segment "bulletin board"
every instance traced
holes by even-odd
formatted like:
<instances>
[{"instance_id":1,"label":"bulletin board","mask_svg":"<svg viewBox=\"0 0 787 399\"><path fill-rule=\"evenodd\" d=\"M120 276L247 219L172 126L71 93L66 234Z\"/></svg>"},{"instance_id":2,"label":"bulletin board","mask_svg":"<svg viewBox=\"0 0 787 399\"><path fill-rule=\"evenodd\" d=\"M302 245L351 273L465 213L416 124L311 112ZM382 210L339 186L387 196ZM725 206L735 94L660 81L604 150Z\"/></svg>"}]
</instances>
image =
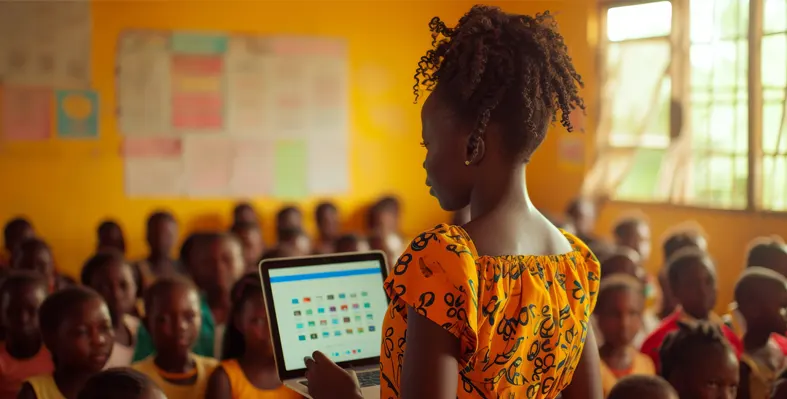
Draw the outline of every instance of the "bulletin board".
<instances>
[{"instance_id":1,"label":"bulletin board","mask_svg":"<svg viewBox=\"0 0 787 399\"><path fill-rule=\"evenodd\" d=\"M125 170L125 191L129 197L192 197L196 198L270 196L285 198L299 198L315 195L344 193L348 188L348 69L346 43L342 40L329 38L261 36L203 32L134 30L125 32L119 37L117 64L117 117L123 140L122 152Z\"/></svg>"}]
</instances>

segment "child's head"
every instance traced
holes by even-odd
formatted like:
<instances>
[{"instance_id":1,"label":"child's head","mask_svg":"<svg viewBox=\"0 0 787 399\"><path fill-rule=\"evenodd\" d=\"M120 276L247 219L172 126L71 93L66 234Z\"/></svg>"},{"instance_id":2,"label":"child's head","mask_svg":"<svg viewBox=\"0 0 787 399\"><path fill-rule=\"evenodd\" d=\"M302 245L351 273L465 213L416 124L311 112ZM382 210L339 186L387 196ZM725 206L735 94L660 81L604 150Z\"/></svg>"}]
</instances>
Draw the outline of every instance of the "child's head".
<instances>
[{"instance_id":1,"label":"child's head","mask_svg":"<svg viewBox=\"0 0 787 399\"><path fill-rule=\"evenodd\" d=\"M137 294L137 286L133 267L125 259L122 253L117 251L106 251L98 253L89 259L84 265L81 272L81 283L97 291L104 298L115 326L122 321L123 316L130 313L135 309Z\"/></svg>"},{"instance_id":2,"label":"child's head","mask_svg":"<svg viewBox=\"0 0 787 399\"><path fill-rule=\"evenodd\" d=\"M8 344L40 342L41 337L39 329L38 311L47 296L49 291L47 281L37 273L22 270L11 273L0 285L0 323L5 329L5 339Z\"/></svg>"},{"instance_id":3,"label":"child's head","mask_svg":"<svg viewBox=\"0 0 787 399\"><path fill-rule=\"evenodd\" d=\"M684 311L694 318L701 319L706 319L715 305L717 293L715 264L708 254L696 248L689 247L675 253L667 265L667 275L672 294L678 304L682 306Z\"/></svg>"},{"instance_id":4,"label":"child's head","mask_svg":"<svg viewBox=\"0 0 787 399\"><path fill-rule=\"evenodd\" d=\"M645 301L642 284L634 277L622 274L604 277L599 288L597 306L594 314L605 343L617 347L630 346L635 337L642 327L642 316Z\"/></svg>"},{"instance_id":5,"label":"child's head","mask_svg":"<svg viewBox=\"0 0 787 399\"><path fill-rule=\"evenodd\" d=\"M747 256L747 267L756 266L764 267L770 269L787 277L787 247L780 237L763 237L755 240L750 244Z\"/></svg>"},{"instance_id":6,"label":"child's head","mask_svg":"<svg viewBox=\"0 0 787 399\"><path fill-rule=\"evenodd\" d=\"M264 252L264 243L261 230L259 224L247 222L236 222L231 229L232 233L236 236L241 243L244 261L248 269L249 268L253 268L260 260Z\"/></svg>"},{"instance_id":7,"label":"child's head","mask_svg":"<svg viewBox=\"0 0 787 399\"><path fill-rule=\"evenodd\" d=\"M33 271L39 273L47 279L49 283L50 289L54 289L55 285L56 272L52 253L50 247L42 240L35 238L29 238L20 243L12 255L12 267L16 269Z\"/></svg>"},{"instance_id":8,"label":"child's head","mask_svg":"<svg viewBox=\"0 0 787 399\"><path fill-rule=\"evenodd\" d=\"M666 337L660 349L659 354L661 366L660 375L672 384L681 398L704 399L735 399L739 379L739 368L737 356L718 327L705 321L690 325L679 323L679 329Z\"/></svg>"},{"instance_id":9,"label":"child's head","mask_svg":"<svg viewBox=\"0 0 787 399\"><path fill-rule=\"evenodd\" d=\"M52 294L44 301L39 310L39 325L45 344L52 354L55 361L56 368L67 367L71 369L89 373L96 373L103 368L111 353L114 342L114 331L108 309L102 297L94 290L84 287L69 287Z\"/></svg>"},{"instance_id":10,"label":"child's head","mask_svg":"<svg viewBox=\"0 0 787 399\"><path fill-rule=\"evenodd\" d=\"M355 252L365 252L370 250L369 243L364 239L354 234L348 234L344 235L337 239L336 244L336 253Z\"/></svg>"},{"instance_id":11,"label":"child's head","mask_svg":"<svg viewBox=\"0 0 787 399\"><path fill-rule=\"evenodd\" d=\"M13 253L17 246L26 240L35 237L35 232L33 226L29 221L23 218L15 218L6 223L4 230L4 244L5 248L9 253Z\"/></svg>"},{"instance_id":12,"label":"child's head","mask_svg":"<svg viewBox=\"0 0 787 399\"><path fill-rule=\"evenodd\" d=\"M245 265L242 248L240 242L234 235L221 233L198 233L190 236L183 245L181 259L198 287L209 294L228 295L232 286L243 273L245 269Z\"/></svg>"},{"instance_id":13,"label":"child's head","mask_svg":"<svg viewBox=\"0 0 787 399\"><path fill-rule=\"evenodd\" d=\"M133 369L124 367L108 369L94 375L87 381L78 394L77 399L166 399L166 397L159 387L146 375Z\"/></svg>"},{"instance_id":14,"label":"child's head","mask_svg":"<svg viewBox=\"0 0 787 399\"><path fill-rule=\"evenodd\" d=\"M641 259L638 253L632 249L627 247L617 247L603 259L601 263L603 278L617 274L626 274L644 282L647 278L645 270L641 266Z\"/></svg>"},{"instance_id":15,"label":"child's head","mask_svg":"<svg viewBox=\"0 0 787 399\"><path fill-rule=\"evenodd\" d=\"M243 202L236 205L233 211L233 224L244 223L259 224L258 216L255 209L251 204L246 202Z\"/></svg>"},{"instance_id":16,"label":"child's head","mask_svg":"<svg viewBox=\"0 0 787 399\"><path fill-rule=\"evenodd\" d=\"M295 229L302 230L303 228L302 214L299 208L292 206L288 206L283 208L277 213L276 220L277 239L280 241L282 240L281 234L286 230L290 230Z\"/></svg>"},{"instance_id":17,"label":"child's head","mask_svg":"<svg viewBox=\"0 0 787 399\"><path fill-rule=\"evenodd\" d=\"M641 217L631 217L623 219L617 223L613 230L616 244L620 246L624 246L632 249L639 253L643 261L649 259L651 248L651 233L649 225L645 219Z\"/></svg>"},{"instance_id":18,"label":"child's head","mask_svg":"<svg viewBox=\"0 0 787 399\"><path fill-rule=\"evenodd\" d=\"M174 217L170 212L158 211L150 215L147 221L146 232L146 237L148 245L152 254L160 256L169 255L175 245L178 233L177 228L177 223Z\"/></svg>"},{"instance_id":19,"label":"child's head","mask_svg":"<svg viewBox=\"0 0 787 399\"><path fill-rule=\"evenodd\" d=\"M770 334L774 333L783 334L787 331L787 278L773 270L755 266L746 269L736 284L734 294L738 309L746 321L747 331Z\"/></svg>"},{"instance_id":20,"label":"child's head","mask_svg":"<svg viewBox=\"0 0 787 399\"><path fill-rule=\"evenodd\" d=\"M115 221L103 221L97 229L98 244L97 245L97 251L110 250L116 250L125 253L126 247L123 232L120 226Z\"/></svg>"},{"instance_id":21,"label":"child's head","mask_svg":"<svg viewBox=\"0 0 787 399\"><path fill-rule=\"evenodd\" d=\"M280 257L293 257L309 255L311 252L311 242L308 236L300 229L287 229L280 231L280 240L277 247L277 252Z\"/></svg>"},{"instance_id":22,"label":"child's head","mask_svg":"<svg viewBox=\"0 0 787 399\"><path fill-rule=\"evenodd\" d=\"M395 197L387 196L382 198L372 206L369 210L368 222L370 230L378 234L384 235L396 233L398 230L400 207L399 201Z\"/></svg>"},{"instance_id":23,"label":"child's head","mask_svg":"<svg viewBox=\"0 0 787 399\"><path fill-rule=\"evenodd\" d=\"M694 229L686 228L674 232L667 235L662 244L663 254L663 258L666 260L670 259L678 250L689 247L698 249L702 251L707 251L707 241L698 228Z\"/></svg>"},{"instance_id":24,"label":"child's head","mask_svg":"<svg viewBox=\"0 0 787 399\"><path fill-rule=\"evenodd\" d=\"M268 320L265 305L263 300L261 282L257 273L250 273L243 276L235 285L232 290L232 307L230 317L224 337L222 359L235 359L241 357L247 349L264 357L272 357L272 350L268 326Z\"/></svg>"},{"instance_id":25,"label":"child's head","mask_svg":"<svg viewBox=\"0 0 787 399\"><path fill-rule=\"evenodd\" d=\"M668 382L659 376L649 375L629 375L618 380L605 399L679 399L676 391Z\"/></svg>"},{"instance_id":26,"label":"child's head","mask_svg":"<svg viewBox=\"0 0 787 399\"><path fill-rule=\"evenodd\" d=\"M335 239L340 230L340 221L337 207L331 202L325 202L318 204L315 211L315 217L321 238L329 240Z\"/></svg>"},{"instance_id":27,"label":"child's head","mask_svg":"<svg viewBox=\"0 0 787 399\"><path fill-rule=\"evenodd\" d=\"M587 235L592 233L595 225L596 217L596 211L595 204L587 198L579 197L571 201L566 208L566 212L567 222L572 226L578 235Z\"/></svg>"},{"instance_id":28,"label":"child's head","mask_svg":"<svg viewBox=\"0 0 787 399\"><path fill-rule=\"evenodd\" d=\"M145 325L150 333L156 351L159 356L182 356L189 353L198 338L201 325L200 299L197 290L192 281L179 277L161 277L145 291Z\"/></svg>"}]
</instances>

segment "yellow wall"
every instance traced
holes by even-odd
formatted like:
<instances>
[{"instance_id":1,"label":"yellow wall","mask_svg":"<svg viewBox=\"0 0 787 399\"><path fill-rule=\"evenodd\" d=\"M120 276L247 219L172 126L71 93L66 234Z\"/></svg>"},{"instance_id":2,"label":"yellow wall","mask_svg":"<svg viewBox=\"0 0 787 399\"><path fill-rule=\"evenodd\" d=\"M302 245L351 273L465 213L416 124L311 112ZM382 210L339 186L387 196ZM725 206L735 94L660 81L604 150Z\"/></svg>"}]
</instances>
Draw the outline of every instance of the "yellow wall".
<instances>
[{"instance_id":1,"label":"yellow wall","mask_svg":"<svg viewBox=\"0 0 787 399\"><path fill-rule=\"evenodd\" d=\"M347 38L349 46L351 75L351 191L336 199L345 214L352 214L349 228L361 228L361 207L379 195L392 192L400 196L404 203L403 226L405 234L410 235L447 218L423 186L425 176L421 166L419 106L412 105L412 77L416 62L429 45L428 21L437 14L453 22L472 5L469 1L284 1L250 0L114 1L102 0L93 2L93 84L100 96L100 141L51 141L40 143L12 143L0 141L0 179L3 189L0 199L0 221L21 214L31 218L40 234L51 244L61 270L74 275L93 249L95 226L105 217L117 218L124 227L131 257L144 255L143 229L146 215L156 208L171 209L182 223L181 235L194 228L225 227L234 200L187 200L183 199L131 200L124 195L122 162L118 155L120 139L114 114L116 41L119 33L126 28L145 28L230 31L256 33L323 35ZM544 2L522 1L496 2L509 11L530 13L547 9L559 12L558 20L580 68L589 83L593 82L590 53L585 43L587 4L585 0ZM262 210L266 230L270 233L272 216L281 202L259 198L253 202ZM550 177L536 171L533 182L552 185ZM316 199L310 199L303 204L309 215ZM569 197L568 188L558 192L564 199ZM542 152L555 151L548 143ZM542 155L543 162L550 163L549 155Z\"/></svg>"}]
</instances>

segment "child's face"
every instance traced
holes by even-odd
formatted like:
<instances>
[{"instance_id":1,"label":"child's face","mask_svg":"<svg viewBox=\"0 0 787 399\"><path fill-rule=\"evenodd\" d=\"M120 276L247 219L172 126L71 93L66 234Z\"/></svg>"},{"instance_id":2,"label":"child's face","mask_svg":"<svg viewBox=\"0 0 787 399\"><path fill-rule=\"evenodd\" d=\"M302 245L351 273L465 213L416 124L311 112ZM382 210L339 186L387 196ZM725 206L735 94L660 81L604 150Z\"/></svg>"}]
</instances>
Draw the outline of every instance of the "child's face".
<instances>
[{"instance_id":1,"label":"child's face","mask_svg":"<svg viewBox=\"0 0 787 399\"><path fill-rule=\"evenodd\" d=\"M290 211L283 214L278 223L277 228L279 230L283 230L298 229L302 228L302 217L300 213L294 211Z\"/></svg>"},{"instance_id":2,"label":"child's face","mask_svg":"<svg viewBox=\"0 0 787 399\"><path fill-rule=\"evenodd\" d=\"M10 252L12 252L23 242L28 239L34 238L35 234L33 228L29 225L21 228L15 231L13 231L8 240L5 244L6 249Z\"/></svg>"},{"instance_id":3,"label":"child's face","mask_svg":"<svg viewBox=\"0 0 787 399\"><path fill-rule=\"evenodd\" d=\"M592 231L595 224L596 216L595 208L593 204L587 201L580 201L577 205L574 213L569 215L571 221L578 233L587 233Z\"/></svg>"},{"instance_id":4,"label":"child's face","mask_svg":"<svg viewBox=\"0 0 787 399\"><path fill-rule=\"evenodd\" d=\"M254 350L267 351L271 351L267 316L265 307L261 294L257 297L247 298L236 321L238 330L244 335L247 348Z\"/></svg>"},{"instance_id":5,"label":"child's face","mask_svg":"<svg viewBox=\"0 0 787 399\"><path fill-rule=\"evenodd\" d=\"M158 296L155 300L146 316L146 322L156 349L159 354L184 354L189 352L197 339L201 325L201 317L198 294L193 288L185 286L175 286L167 294Z\"/></svg>"},{"instance_id":6,"label":"child's face","mask_svg":"<svg viewBox=\"0 0 787 399\"><path fill-rule=\"evenodd\" d=\"M160 220L152 226L152 229L148 233L148 243L153 251L161 253L170 253L175 244L177 236L177 224L172 220Z\"/></svg>"},{"instance_id":7,"label":"child's face","mask_svg":"<svg viewBox=\"0 0 787 399\"><path fill-rule=\"evenodd\" d=\"M639 280L640 282L645 283L647 279L647 275L646 271L629 257L621 255L615 255L604 262L602 267L604 270L605 276L616 274L626 274Z\"/></svg>"},{"instance_id":8,"label":"child's face","mask_svg":"<svg viewBox=\"0 0 787 399\"><path fill-rule=\"evenodd\" d=\"M117 227L112 227L101 231L99 235L99 243L98 250L112 249L121 251L124 249L122 231Z\"/></svg>"},{"instance_id":9,"label":"child's face","mask_svg":"<svg viewBox=\"0 0 787 399\"><path fill-rule=\"evenodd\" d=\"M237 211L235 216L236 222L251 223L258 223L256 212L250 207L243 207Z\"/></svg>"},{"instance_id":10,"label":"child's face","mask_svg":"<svg viewBox=\"0 0 787 399\"><path fill-rule=\"evenodd\" d=\"M628 236L623 238L621 244L634 250L638 253L644 261L648 259L651 251L651 233L649 225L645 223L639 223Z\"/></svg>"},{"instance_id":11,"label":"child's face","mask_svg":"<svg viewBox=\"0 0 787 399\"><path fill-rule=\"evenodd\" d=\"M787 251L773 251L767 258L764 266L781 274L787 277Z\"/></svg>"},{"instance_id":12,"label":"child's face","mask_svg":"<svg viewBox=\"0 0 787 399\"><path fill-rule=\"evenodd\" d=\"M29 342L40 337L38 318L38 310L48 294L46 287L42 284L30 283L9 288L0 299L0 322L5 328L6 336L9 340Z\"/></svg>"},{"instance_id":13,"label":"child's face","mask_svg":"<svg viewBox=\"0 0 787 399\"><path fill-rule=\"evenodd\" d=\"M696 259L685 265L685 271L683 269L675 287L671 287L673 294L678 302L690 316L700 319L706 319L709 313L715 305L717 292L715 268L708 260Z\"/></svg>"},{"instance_id":14,"label":"child's face","mask_svg":"<svg viewBox=\"0 0 787 399\"><path fill-rule=\"evenodd\" d=\"M92 372L97 372L102 370L111 353L114 341L114 331L111 321L109 311L103 300L96 298L83 303L76 309L71 309L62 324L57 330L53 348L47 340L47 345L58 358L62 365Z\"/></svg>"},{"instance_id":15,"label":"child's face","mask_svg":"<svg viewBox=\"0 0 787 399\"><path fill-rule=\"evenodd\" d=\"M322 236L329 238L335 237L339 232L339 223L338 212L333 209L327 208L322 210L317 219L319 231Z\"/></svg>"},{"instance_id":16,"label":"child's face","mask_svg":"<svg viewBox=\"0 0 787 399\"><path fill-rule=\"evenodd\" d=\"M678 392L680 398L705 399L735 399L739 382L739 364L734 352L728 349L724 350L715 346L712 350L703 351L702 356L694 360L693 365L686 365L675 371L672 383Z\"/></svg>"},{"instance_id":17,"label":"child's face","mask_svg":"<svg viewBox=\"0 0 787 399\"><path fill-rule=\"evenodd\" d=\"M137 288L131 266L126 262L119 260L115 260L112 264L100 269L93 277L90 282L90 286L102 295L106 302L110 313L116 321L120 320L122 315L130 313L134 308L136 304L136 298Z\"/></svg>"},{"instance_id":18,"label":"child's face","mask_svg":"<svg viewBox=\"0 0 787 399\"><path fill-rule=\"evenodd\" d=\"M769 298L757 306L758 316L756 320L750 321L747 318L747 324L751 323L750 328L752 329L756 328L761 331L765 331L772 333L784 334L787 329L787 285L770 284L764 288L763 297Z\"/></svg>"},{"instance_id":19,"label":"child's face","mask_svg":"<svg viewBox=\"0 0 787 399\"><path fill-rule=\"evenodd\" d=\"M236 281L242 276L245 269L245 264L241 246L239 242L235 240L227 238L223 238L213 243L209 255L207 271L218 286L229 292Z\"/></svg>"},{"instance_id":20,"label":"child's face","mask_svg":"<svg viewBox=\"0 0 787 399\"><path fill-rule=\"evenodd\" d=\"M243 253L243 257L246 264L248 266L256 265L262 256L264 250L264 246L261 233L259 228L245 228L237 232L237 235L242 245Z\"/></svg>"},{"instance_id":21,"label":"child's face","mask_svg":"<svg viewBox=\"0 0 787 399\"><path fill-rule=\"evenodd\" d=\"M50 282L50 286L54 285L55 274L54 261L51 252L46 247L37 247L22 253L16 265L20 269L33 271L39 273L47 278Z\"/></svg>"},{"instance_id":22,"label":"child's face","mask_svg":"<svg viewBox=\"0 0 787 399\"><path fill-rule=\"evenodd\" d=\"M370 245L366 240L362 239L351 241L342 241L336 248L336 252L342 253L345 252L366 252L370 250Z\"/></svg>"},{"instance_id":23,"label":"child's face","mask_svg":"<svg viewBox=\"0 0 787 399\"><path fill-rule=\"evenodd\" d=\"M618 290L609 293L610 297L604 300L601 307L596 310L596 315L599 327L606 342L617 347L630 345L641 328L642 324L642 313L644 305L643 295L635 293L630 290Z\"/></svg>"}]
</instances>

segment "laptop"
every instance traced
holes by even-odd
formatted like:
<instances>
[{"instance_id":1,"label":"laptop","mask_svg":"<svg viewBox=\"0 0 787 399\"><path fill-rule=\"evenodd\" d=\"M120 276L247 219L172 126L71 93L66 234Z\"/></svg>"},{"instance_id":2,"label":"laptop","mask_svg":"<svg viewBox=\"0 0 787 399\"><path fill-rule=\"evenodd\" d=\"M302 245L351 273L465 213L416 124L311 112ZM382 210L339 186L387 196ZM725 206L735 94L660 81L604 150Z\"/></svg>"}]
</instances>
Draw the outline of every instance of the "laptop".
<instances>
[{"instance_id":1,"label":"laptop","mask_svg":"<svg viewBox=\"0 0 787 399\"><path fill-rule=\"evenodd\" d=\"M259 268L277 367L279 376L286 386L308 397L308 390L304 360L318 350L322 352L341 367L355 375L365 399L378 399L380 390L379 373L382 322L388 305L388 298L382 286L387 276L386 257L382 251L314 256L297 258L267 259L260 262Z\"/></svg>"}]
</instances>

